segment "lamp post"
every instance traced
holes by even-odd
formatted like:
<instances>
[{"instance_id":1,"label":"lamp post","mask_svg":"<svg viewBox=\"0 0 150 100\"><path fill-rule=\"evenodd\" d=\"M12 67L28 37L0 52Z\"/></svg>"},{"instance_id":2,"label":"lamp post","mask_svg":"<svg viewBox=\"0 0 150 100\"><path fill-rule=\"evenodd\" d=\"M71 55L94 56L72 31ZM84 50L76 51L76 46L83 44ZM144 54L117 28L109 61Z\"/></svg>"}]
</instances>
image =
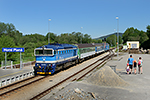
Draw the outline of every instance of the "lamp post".
<instances>
[{"instance_id":1,"label":"lamp post","mask_svg":"<svg viewBox=\"0 0 150 100\"><path fill-rule=\"evenodd\" d=\"M82 28L84 27L81 27L81 45L82 43Z\"/></svg>"},{"instance_id":2,"label":"lamp post","mask_svg":"<svg viewBox=\"0 0 150 100\"><path fill-rule=\"evenodd\" d=\"M50 24L49 26L51 19L49 19L48 22L48 43L50 43Z\"/></svg>"},{"instance_id":3,"label":"lamp post","mask_svg":"<svg viewBox=\"0 0 150 100\"><path fill-rule=\"evenodd\" d=\"M116 47L116 29L114 29L115 37L115 49Z\"/></svg>"},{"instance_id":4,"label":"lamp post","mask_svg":"<svg viewBox=\"0 0 150 100\"><path fill-rule=\"evenodd\" d=\"M118 53L119 49L118 44L119 46L119 39L118 41L119 35L118 36L119 32L118 34L119 28L119 17L116 17L117 21L117 56L118 58Z\"/></svg>"}]
</instances>

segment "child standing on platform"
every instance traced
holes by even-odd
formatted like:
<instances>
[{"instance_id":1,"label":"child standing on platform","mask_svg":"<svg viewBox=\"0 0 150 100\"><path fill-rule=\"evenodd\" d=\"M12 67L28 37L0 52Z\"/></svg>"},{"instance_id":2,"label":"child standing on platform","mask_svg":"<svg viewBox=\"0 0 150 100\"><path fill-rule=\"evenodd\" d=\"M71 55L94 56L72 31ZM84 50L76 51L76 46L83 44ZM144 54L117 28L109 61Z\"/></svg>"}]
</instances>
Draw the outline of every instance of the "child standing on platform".
<instances>
[{"instance_id":1,"label":"child standing on platform","mask_svg":"<svg viewBox=\"0 0 150 100\"><path fill-rule=\"evenodd\" d=\"M141 73L142 75L142 66L143 62L141 57L140 56L138 62L139 74Z\"/></svg>"},{"instance_id":2,"label":"child standing on platform","mask_svg":"<svg viewBox=\"0 0 150 100\"><path fill-rule=\"evenodd\" d=\"M127 63L127 65L125 69L126 69L128 75L129 73L129 63Z\"/></svg>"}]
</instances>

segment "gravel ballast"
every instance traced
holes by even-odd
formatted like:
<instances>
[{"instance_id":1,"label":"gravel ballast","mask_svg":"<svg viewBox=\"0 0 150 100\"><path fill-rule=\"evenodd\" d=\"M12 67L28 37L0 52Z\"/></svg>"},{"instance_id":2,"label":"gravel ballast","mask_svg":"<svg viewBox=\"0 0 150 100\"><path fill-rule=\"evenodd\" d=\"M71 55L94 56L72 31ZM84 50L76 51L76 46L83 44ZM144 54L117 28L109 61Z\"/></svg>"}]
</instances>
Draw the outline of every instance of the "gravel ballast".
<instances>
[{"instance_id":1,"label":"gravel ballast","mask_svg":"<svg viewBox=\"0 0 150 100\"><path fill-rule=\"evenodd\" d=\"M95 85L102 86L126 86L129 84L126 82L121 78L108 66L105 66L101 68L101 69L97 71L87 79L87 82Z\"/></svg>"}]
</instances>

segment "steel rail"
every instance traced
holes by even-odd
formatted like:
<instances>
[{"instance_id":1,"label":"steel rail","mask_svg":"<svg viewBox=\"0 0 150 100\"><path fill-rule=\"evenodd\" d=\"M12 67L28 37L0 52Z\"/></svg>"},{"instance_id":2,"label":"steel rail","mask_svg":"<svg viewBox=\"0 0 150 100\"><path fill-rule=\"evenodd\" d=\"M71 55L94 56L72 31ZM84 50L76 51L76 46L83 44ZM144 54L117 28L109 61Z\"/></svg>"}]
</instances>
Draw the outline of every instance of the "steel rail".
<instances>
[{"instance_id":1,"label":"steel rail","mask_svg":"<svg viewBox=\"0 0 150 100\"><path fill-rule=\"evenodd\" d=\"M32 76L31 77L18 81L5 86L1 87L0 90L10 87L15 85L29 80L34 78L36 77Z\"/></svg>"},{"instance_id":2,"label":"steel rail","mask_svg":"<svg viewBox=\"0 0 150 100\"><path fill-rule=\"evenodd\" d=\"M47 76L40 78L35 80L31 82L29 82L17 87L7 91L0 94L0 98L1 97L8 94L9 93L10 93L17 90L21 88L29 85L36 82L41 80L47 77ZM9 86L14 86L12 85L11 85ZM23 82L25 82L24 80ZM16 84L17 84L17 83L16 82ZM6 87L5 86L5 88L6 88Z\"/></svg>"}]
</instances>

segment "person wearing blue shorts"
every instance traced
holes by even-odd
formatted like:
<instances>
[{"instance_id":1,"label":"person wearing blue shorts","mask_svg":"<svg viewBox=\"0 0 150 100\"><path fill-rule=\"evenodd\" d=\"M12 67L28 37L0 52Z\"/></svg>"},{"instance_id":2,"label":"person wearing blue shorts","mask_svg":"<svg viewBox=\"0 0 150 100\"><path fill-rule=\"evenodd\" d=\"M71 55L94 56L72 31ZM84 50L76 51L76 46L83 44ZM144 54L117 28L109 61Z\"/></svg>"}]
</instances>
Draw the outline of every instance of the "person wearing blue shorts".
<instances>
[{"instance_id":1,"label":"person wearing blue shorts","mask_svg":"<svg viewBox=\"0 0 150 100\"><path fill-rule=\"evenodd\" d=\"M130 73L132 74L133 65L134 63L133 64L134 58L133 60L132 56L131 54L129 59L128 57L129 68L130 66Z\"/></svg>"}]
</instances>

